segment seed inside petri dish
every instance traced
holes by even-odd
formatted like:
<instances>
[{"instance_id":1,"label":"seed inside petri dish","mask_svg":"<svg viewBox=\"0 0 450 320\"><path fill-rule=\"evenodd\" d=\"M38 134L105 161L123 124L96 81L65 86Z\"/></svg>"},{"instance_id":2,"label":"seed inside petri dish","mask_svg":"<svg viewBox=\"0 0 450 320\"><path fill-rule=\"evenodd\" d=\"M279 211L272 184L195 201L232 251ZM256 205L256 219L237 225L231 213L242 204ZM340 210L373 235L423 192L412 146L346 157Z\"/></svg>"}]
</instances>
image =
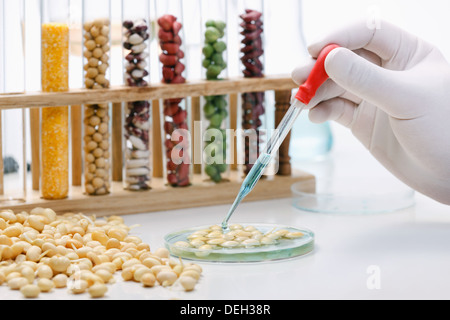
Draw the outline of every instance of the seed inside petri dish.
<instances>
[{"instance_id":1,"label":"seed inside petri dish","mask_svg":"<svg viewBox=\"0 0 450 320\"><path fill-rule=\"evenodd\" d=\"M230 225L229 231L224 231L216 225L208 227L202 230L198 230L188 235L186 241L178 241L174 246L180 249L195 248L193 249L207 248L208 252L212 250L244 248L251 249L272 245L276 245L284 241L290 241L304 237L303 232L292 232L286 229L279 229L275 228L267 232L262 231L253 226L243 226L239 224Z\"/></svg>"}]
</instances>

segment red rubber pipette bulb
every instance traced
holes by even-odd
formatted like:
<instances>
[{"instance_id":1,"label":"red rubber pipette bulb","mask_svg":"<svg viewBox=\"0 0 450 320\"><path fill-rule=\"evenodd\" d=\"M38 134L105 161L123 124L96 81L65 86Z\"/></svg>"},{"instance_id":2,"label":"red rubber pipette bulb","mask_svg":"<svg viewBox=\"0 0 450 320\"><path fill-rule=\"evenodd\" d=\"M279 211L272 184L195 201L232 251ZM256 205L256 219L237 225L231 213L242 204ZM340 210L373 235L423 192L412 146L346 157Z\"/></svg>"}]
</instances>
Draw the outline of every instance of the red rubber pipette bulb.
<instances>
[{"instance_id":1,"label":"red rubber pipette bulb","mask_svg":"<svg viewBox=\"0 0 450 320\"><path fill-rule=\"evenodd\" d=\"M328 55L335 49L341 46L334 44L332 44L327 46L322 50L317 59L316 63L307 80L304 84L300 86L299 90L295 98L307 106L315 95L320 86L324 84L329 77L325 69L325 61Z\"/></svg>"}]
</instances>

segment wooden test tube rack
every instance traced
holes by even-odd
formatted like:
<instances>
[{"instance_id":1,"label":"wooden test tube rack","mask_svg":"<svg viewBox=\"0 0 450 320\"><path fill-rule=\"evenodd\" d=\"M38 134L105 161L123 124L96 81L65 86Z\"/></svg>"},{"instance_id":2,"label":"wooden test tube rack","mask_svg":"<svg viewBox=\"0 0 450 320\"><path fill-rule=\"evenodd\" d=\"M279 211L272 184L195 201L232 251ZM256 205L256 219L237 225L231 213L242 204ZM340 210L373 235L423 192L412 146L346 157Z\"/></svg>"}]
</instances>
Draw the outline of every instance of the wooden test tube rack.
<instances>
[{"instance_id":1,"label":"wooden test tube rack","mask_svg":"<svg viewBox=\"0 0 450 320\"><path fill-rule=\"evenodd\" d=\"M158 84L143 88L115 87L99 90L74 89L67 92L54 93L31 92L15 94L0 94L0 110L28 108L34 111L39 108L65 105L74 106L72 113L72 129L77 128L72 140L72 184L69 197L63 200L46 201L40 198L38 165L32 166L33 182L29 189L24 203L4 205L0 203L0 209L7 208L15 211L30 210L35 207L49 207L59 213L72 212L81 212L98 216L134 214L206 206L218 205L231 203L236 196L243 178L236 166L232 166L231 181L218 184L202 181L202 174L195 170L192 186L184 188L173 188L166 185L163 173L162 145L159 100L192 97L191 121L200 120L199 96L230 95L230 111L231 123L235 126L237 122L238 95L247 92L275 91L276 102L278 119L286 107L287 102L286 98L296 86L290 77L283 75L255 79L238 78L219 81L191 81L184 84L169 85ZM83 193L81 185L81 167L79 159L82 153L80 127L79 105L109 102L113 103L112 120L112 165L113 179L112 192L105 196L88 196ZM144 192L124 191L122 181L122 137L121 104L128 101L152 100L153 104L153 171L152 190ZM261 180L245 201L255 201L291 197L291 184L305 180L313 192L315 185L315 177L304 172L290 172L286 167L289 156L289 145L281 149L280 159L283 159L283 168L279 175ZM39 153L33 152L32 161L39 161ZM0 174L0 186L3 186L3 176ZM32 150L37 150L36 146L32 144Z\"/></svg>"}]
</instances>

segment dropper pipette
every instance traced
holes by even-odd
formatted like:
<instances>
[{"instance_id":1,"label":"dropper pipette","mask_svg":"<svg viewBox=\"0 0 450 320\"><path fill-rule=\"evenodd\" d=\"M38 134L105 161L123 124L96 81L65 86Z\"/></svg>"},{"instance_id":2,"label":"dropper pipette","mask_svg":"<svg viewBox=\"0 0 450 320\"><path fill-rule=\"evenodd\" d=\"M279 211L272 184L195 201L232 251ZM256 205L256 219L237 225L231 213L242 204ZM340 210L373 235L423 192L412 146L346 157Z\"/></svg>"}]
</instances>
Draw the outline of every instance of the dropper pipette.
<instances>
[{"instance_id":1,"label":"dropper pipette","mask_svg":"<svg viewBox=\"0 0 450 320\"><path fill-rule=\"evenodd\" d=\"M333 44L324 48L317 59L316 63L305 84L301 85L296 95L293 103L282 120L274 134L269 141L265 149L261 154L244 181L238 194L234 202L227 215L222 223L222 228L227 231L229 221L239 205L246 196L252 191L267 167L277 154L280 147L291 130L296 120L305 107L309 104L319 88L329 77L325 69L325 61L328 55L335 49L340 46Z\"/></svg>"}]
</instances>

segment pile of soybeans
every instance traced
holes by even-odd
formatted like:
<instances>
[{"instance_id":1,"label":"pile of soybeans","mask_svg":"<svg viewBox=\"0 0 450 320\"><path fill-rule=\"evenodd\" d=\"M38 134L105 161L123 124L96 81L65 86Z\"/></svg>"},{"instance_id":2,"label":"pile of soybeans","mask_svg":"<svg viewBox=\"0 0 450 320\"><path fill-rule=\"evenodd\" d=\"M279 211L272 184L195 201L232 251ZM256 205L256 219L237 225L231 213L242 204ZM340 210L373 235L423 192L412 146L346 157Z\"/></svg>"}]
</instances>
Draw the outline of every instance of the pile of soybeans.
<instances>
[{"instance_id":1,"label":"pile of soybeans","mask_svg":"<svg viewBox=\"0 0 450 320\"><path fill-rule=\"evenodd\" d=\"M71 294L89 293L92 298L100 298L105 296L109 286L116 282L115 274L120 272L123 281L134 281L144 287L151 288L156 286L169 287L178 286L186 291L193 291L203 271L199 265L188 263L170 258L168 250L163 247L152 252L150 246L137 237L129 234L132 228L125 225L123 218L116 216L98 219L94 216L89 217L82 214L69 213L59 216L52 209L36 208L29 212L21 212L16 214L10 210L0 210L0 286L5 284L12 290L20 290L25 298L37 298L41 293L50 292L59 288L67 288Z\"/></svg>"}]
</instances>

